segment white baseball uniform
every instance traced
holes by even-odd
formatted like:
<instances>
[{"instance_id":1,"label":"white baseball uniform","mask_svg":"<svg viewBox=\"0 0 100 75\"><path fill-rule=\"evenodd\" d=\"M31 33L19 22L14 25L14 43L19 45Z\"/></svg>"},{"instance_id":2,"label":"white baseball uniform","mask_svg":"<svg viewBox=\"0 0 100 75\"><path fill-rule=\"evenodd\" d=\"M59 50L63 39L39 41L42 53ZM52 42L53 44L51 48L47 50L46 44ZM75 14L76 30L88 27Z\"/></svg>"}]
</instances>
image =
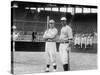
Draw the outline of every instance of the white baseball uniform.
<instances>
[{"instance_id":1,"label":"white baseball uniform","mask_svg":"<svg viewBox=\"0 0 100 75\"><path fill-rule=\"evenodd\" d=\"M74 45L77 45L78 43L78 37L75 37L74 40Z\"/></svg>"},{"instance_id":2,"label":"white baseball uniform","mask_svg":"<svg viewBox=\"0 0 100 75\"><path fill-rule=\"evenodd\" d=\"M19 35L20 34L14 31L13 34L13 41L15 41L18 37Z\"/></svg>"},{"instance_id":3,"label":"white baseball uniform","mask_svg":"<svg viewBox=\"0 0 100 75\"><path fill-rule=\"evenodd\" d=\"M81 49L84 44L86 49L86 44L87 40L86 42L87 37L85 36L86 37L82 37L81 40Z\"/></svg>"},{"instance_id":4,"label":"white baseball uniform","mask_svg":"<svg viewBox=\"0 0 100 75\"><path fill-rule=\"evenodd\" d=\"M81 40L79 36L77 37L75 37L74 44L74 45L78 45L76 44L80 45L81 41L80 43Z\"/></svg>"},{"instance_id":5,"label":"white baseball uniform","mask_svg":"<svg viewBox=\"0 0 100 75\"><path fill-rule=\"evenodd\" d=\"M89 43L92 47L93 41L93 37L91 36L89 40Z\"/></svg>"},{"instance_id":6,"label":"white baseball uniform","mask_svg":"<svg viewBox=\"0 0 100 75\"><path fill-rule=\"evenodd\" d=\"M15 42L19 35L19 32L18 34L15 30L13 33L13 51L15 51Z\"/></svg>"},{"instance_id":7,"label":"white baseball uniform","mask_svg":"<svg viewBox=\"0 0 100 75\"><path fill-rule=\"evenodd\" d=\"M70 50L69 43L60 43L59 49L61 60L63 64L68 64L68 50ZM67 25L63 27L62 27L60 35L60 39L62 40L67 39L72 39L73 38L72 31L71 27Z\"/></svg>"},{"instance_id":8,"label":"white baseball uniform","mask_svg":"<svg viewBox=\"0 0 100 75\"><path fill-rule=\"evenodd\" d=\"M87 38L87 42L86 40L87 43L85 44L89 45L89 41L90 37L89 35Z\"/></svg>"},{"instance_id":9,"label":"white baseball uniform","mask_svg":"<svg viewBox=\"0 0 100 75\"><path fill-rule=\"evenodd\" d=\"M51 42L46 42L45 47L45 51L48 57L47 60L48 64L51 60L51 62L55 62L56 54L56 42L49 41ZM55 39L56 36L58 32L56 28L54 28L46 30L43 36L44 39Z\"/></svg>"}]
</instances>

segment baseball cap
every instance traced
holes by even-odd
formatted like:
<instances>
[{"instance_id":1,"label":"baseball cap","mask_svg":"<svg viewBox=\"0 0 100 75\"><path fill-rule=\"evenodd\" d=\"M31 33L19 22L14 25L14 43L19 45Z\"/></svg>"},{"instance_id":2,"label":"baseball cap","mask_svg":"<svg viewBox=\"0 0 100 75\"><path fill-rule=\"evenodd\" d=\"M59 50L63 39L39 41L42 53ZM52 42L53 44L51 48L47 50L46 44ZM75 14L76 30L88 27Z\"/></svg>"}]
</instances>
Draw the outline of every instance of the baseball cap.
<instances>
[{"instance_id":1,"label":"baseball cap","mask_svg":"<svg viewBox=\"0 0 100 75\"><path fill-rule=\"evenodd\" d=\"M54 23L56 22L52 19L53 20L49 20L49 23Z\"/></svg>"},{"instance_id":2,"label":"baseball cap","mask_svg":"<svg viewBox=\"0 0 100 75\"><path fill-rule=\"evenodd\" d=\"M16 29L16 26L14 24L12 28L15 29Z\"/></svg>"},{"instance_id":3,"label":"baseball cap","mask_svg":"<svg viewBox=\"0 0 100 75\"><path fill-rule=\"evenodd\" d=\"M67 20L66 17L62 17L61 20Z\"/></svg>"}]
</instances>

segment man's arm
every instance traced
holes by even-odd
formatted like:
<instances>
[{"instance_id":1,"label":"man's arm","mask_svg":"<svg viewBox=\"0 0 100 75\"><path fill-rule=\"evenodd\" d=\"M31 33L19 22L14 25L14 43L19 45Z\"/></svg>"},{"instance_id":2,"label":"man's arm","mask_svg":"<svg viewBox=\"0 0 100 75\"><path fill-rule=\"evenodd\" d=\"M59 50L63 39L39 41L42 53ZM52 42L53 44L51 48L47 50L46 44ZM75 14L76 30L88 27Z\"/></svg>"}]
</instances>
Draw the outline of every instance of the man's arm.
<instances>
[{"instance_id":1,"label":"man's arm","mask_svg":"<svg viewBox=\"0 0 100 75\"><path fill-rule=\"evenodd\" d=\"M69 45L70 47L73 39L73 34L71 26L68 30L68 37Z\"/></svg>"},{"instance_id":2,"label":"man's arm","mask_svg":"<svg viewBox=\"0 0 100 75\"><path fill-rule=\"evenodd\" d=\"M49 40L55 41L53 40L57 37L55 36L59 33L58 32L56 28L55 30L50 33L49 33L46 31L43 36L44 39L46 40L50 39Z\"/></svg>"},{"instance_id":3,"label":"man's arm","mask_svg":"<svg viewBox=\"0 0 100 75\"><path fill-rule=\"evenodd\" d=\"M47 29L44 33L43 38L46 39L48 38L48 31Z\"/></svg>"},{"instance_id":4,"label":"man's arm","mask_svg":"<svg viewBox=\"0 0 100 75\"><path fill-rule=\"evenodd\" d=\"M44 38L51 38L51 39L55 38L58 32L56 28L55 30L50 33L50 31L48 34L48 32L44 34Z\"/></svg>"},{"instance_id":5,"label":"man's arm","mask_svg":"<svg viewBox=\"0 0 100 75\"><path fill-rule=\"evenodd\" d=\"M58 32L56 28L55 30L53 30L50 34L49 32L48 36L50 39L55 39L57 34L58 34Z\"/></svg>"}]
</instances>

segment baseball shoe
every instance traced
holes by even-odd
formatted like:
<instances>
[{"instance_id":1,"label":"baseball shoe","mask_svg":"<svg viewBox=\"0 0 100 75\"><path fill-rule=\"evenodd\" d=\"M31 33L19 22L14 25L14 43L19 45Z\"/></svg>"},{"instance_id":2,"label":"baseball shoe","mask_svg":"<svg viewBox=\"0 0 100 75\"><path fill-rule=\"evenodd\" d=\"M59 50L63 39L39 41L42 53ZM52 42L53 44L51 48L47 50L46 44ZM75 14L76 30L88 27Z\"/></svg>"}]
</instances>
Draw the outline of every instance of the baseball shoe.
<instances>
[{"instance_id":1,"label":"baseball shoe","mask_svg":"<svg viewBox=\"0 0 100 75\"><path fill-rule=\"evenodd\" d=\"M54 69L53 72L56 72L56 69Z\"/></svg>"},{"instance_id":2,"label":"baseball shoe","mask_svg":"<svg viewBox=\"0 0 100 75\"><path fill-rule=\"evenodd\" d=\"M45 72L50 72L49 69L50 68L46 68Z\"/></svg>"}]
</instances>

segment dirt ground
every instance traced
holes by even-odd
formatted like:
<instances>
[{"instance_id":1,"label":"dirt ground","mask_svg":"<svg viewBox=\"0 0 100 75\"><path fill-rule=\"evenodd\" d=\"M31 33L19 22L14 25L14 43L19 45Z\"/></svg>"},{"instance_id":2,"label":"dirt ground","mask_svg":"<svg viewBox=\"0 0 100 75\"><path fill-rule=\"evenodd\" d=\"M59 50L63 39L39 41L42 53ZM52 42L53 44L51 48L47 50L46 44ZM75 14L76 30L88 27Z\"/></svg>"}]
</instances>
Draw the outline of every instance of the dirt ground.
<instances>
[{"instance_id":1,"label":"dirt ground","mask_svg":"<svg viewBox=\"0 0 100 75\"><path fill-rule=\"evenodd\" d=\"M15 51L14 54L14 64L13 62L14 67L13 68L14 74L28 74L37 73L41 73L45 72L46 61L46 57L45 52L29 52L19 51ZM69 59L70 65L70 71L85 70L90 70L97 69L97 53L88 53L70 52L69 57L70 61ZM58 72L63 71L62 63L61 62L59 58L60 58L59 56L59 52L57 52L57 66L58 64L57 69ZM52 71L52 65L51 67L51 73Z\"/></svg>"}]
</instances>

